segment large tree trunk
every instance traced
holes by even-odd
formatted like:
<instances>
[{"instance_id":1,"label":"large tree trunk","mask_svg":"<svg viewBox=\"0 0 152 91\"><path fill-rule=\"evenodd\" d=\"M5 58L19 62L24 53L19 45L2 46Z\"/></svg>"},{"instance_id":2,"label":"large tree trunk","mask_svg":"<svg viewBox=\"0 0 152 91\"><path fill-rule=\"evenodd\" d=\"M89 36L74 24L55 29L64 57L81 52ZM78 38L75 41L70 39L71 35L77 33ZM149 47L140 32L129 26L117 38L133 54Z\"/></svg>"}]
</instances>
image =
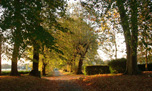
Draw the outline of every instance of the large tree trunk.
<instances>
[{"instance_id":1,"label":"large tree trunk","mask_svg":"<svg viewBox=\"0 0 152 91\"><path fill-rule=\"evenodd\" d=\"M43 64L42 68L42 72L43 76L46 76L46 67L47 65L44 61L44 59L42 59Z\"/></svg>"},{"instance_id":2,"label":"large tree trunk","mask_svg":"<svg viewBox=\"0 0 152 91\"><path fill-rule=\"evenodd\" d=\"M15 14L14 14L16 21L15 20L16 25L15 26L16 28L13 34L14 40L15 40L14 43L14 47L12 56L12 60L11 73L10 75L16 76L19 75L17 68L17 64L19 52L19 49L22 41L21 28L22 23L21 25L20 20L18 17L22 16L20 14L20 1L18 0L16 0L14 1L15 5L16 6L14 6L16 10L15 9Z\"/></svg>"},{"instance_id":3,"label":"large tree trunk","mask_svg":"<svg viewBox=\"0 0 152 91\"><path fill-rule=\"evenodd\" d=\"M19 74L17 68L17 61L19 53L19 47L20 45L17 41L16 43L15 41L14 46L12 57L12 60L11 73L10 75L14 76L18 76Z\"/></svg>"},{"instance_id":4,"label":"large tree trunk","mask_svg":"<svg viewBox=\"0 0 152 91\"><path fill-rule=\"evenodd\" d=\"M1 74L1 63L2 59L1 61L2 48L2 35L0 33L0 76Z\"/></svg>"},{"instance_id":5,"label":"large tree trunk","mask_svg":"<svg viewBox=\"0 0 152 91\"><path fill-rule=\"evenodd\" d=\"M83 60L82 56L79 61L77 73L75 74L83 74L82 71Z\"/></svg>"},{"instance_id":6,"label":"large tree trunk","mask_svg":"<svg viewBox=\"0 0 152 91\"><path fill-rule=\"evenodd\" d=\"M42 72L43 76L46 76L46 68L47 64L43 63Z\"/></svg>"},{"instance_id":7,"label":"large tree trunk","mask_svg":"<svg viewBox=\"0 0 152 91\"><path fill-rule=\"evenodd\" d=\"M132 27L131 25L132 33L131 43L132 41L131 46L131 59L132 63L130 65L132 64L132 70L127 72L130 74L134 74L132 75L139 74L139 72L137 64L137 54L138 40L138 28L137 15L138 17L137 12L138 12L137 7L137 0L132 0L131 3L130 7L131 5L131 23Z\"/></svg>"},{"instance_id":8,"label":"large tree trunk","mask_svg":"<svg viewBox=\"0 0 152 91\"><path fill-rule=\"evenodd\" d=\"M138 74L139 72L137 65L137 44L138 40L137 39L138 35L137 22L137 7L136 0L132 1L131 1L130 5L131 3L131 21L132 37L130 31L129 23L128 19L129 21L128 15L126 15L126 11L123 4L125 2L122 0L117 0L117 3L116 3L119 9L120 16L121 20L121 23L124 31L125 43L126 41L127 57L126 70L125 74L134 75L134 74Z\"/></svg>"},{"instance_id":9,"label":"large tree trunk","mask_svg":"<svg viewBox=\"0 0 152 91\"><path fill-rule=\"evenodd\" d=\"M86 43L88 44L84 44L83 48L84 46L85 50L85 51L80 53L80 58L78 66L78 69L76 74L83 74L82 71L83 60L89 48L90 43Z\"/></svg>"},{"instance_id":10,"label":"large tree trunk","mask_svg":"<svg viewBox=\"0 0 152 91\"><path fill-rule=\"evenodd\" d=\"M34 48L33 51L33 68L31 72L30 71L30 75L40 77L40 73L38 69L39 65L38 67L39 63L39 48L37 44L35 43L33 47Z\"/></svg>"}]
</instances>

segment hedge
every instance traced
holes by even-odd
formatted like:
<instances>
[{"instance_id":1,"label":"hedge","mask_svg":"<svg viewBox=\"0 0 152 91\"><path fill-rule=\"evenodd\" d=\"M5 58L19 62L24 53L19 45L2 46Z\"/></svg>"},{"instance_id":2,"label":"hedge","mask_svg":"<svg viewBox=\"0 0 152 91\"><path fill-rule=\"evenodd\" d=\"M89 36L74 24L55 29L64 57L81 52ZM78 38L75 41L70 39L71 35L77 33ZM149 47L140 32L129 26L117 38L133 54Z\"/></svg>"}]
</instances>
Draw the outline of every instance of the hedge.
<instances>
[{"instance_id":1,"label":"hedge","mask_svg":"<svg viewBox=\"0 0 152 91\"><path fill-rule=\"evenodd\" d=\"M124 73L126 69L126 61L128 61L124 58L121 59L113 60L111 60L108 64L108 66L96 65L98 66L86 66L85 71L86 74L89 75L99 74L112 73ZM146 71L145 66L145 64L138 64L138 66L139 70L144 71ZM149 63L148 66L148 71L152 71L152 63Z\"/></svg>"},{"instance_id":2,"label":"hedge","mask_svg":"<svg viewBox=\"0 0 152 91\"><path fill-rule=\"evenodd\" d=\"M98 65L96 66L86 66L86 69L85 70L87 75L101 74L110 73L109 66L106 66Z\"/></svg>"},{"instance_id":3,"label":"hedge","mask_svg":"<svg viewBox=\"0 0 152 91\"><path fill-rule=\"evenodd\" d=\"M1 75L10 75L10 72L12 71L2 71ZM20 75L21 74L27 74L31 72L29 71L18 71Z\"/></svg>"},{"instance_id":4,"label":"hedge","mask_svg":"<svg viewBox=\"0 0 152 91\"><path fill-rule=\"evenodd\" d=\"M111 60L108 64L109 68L110 68L110 72L113 73L121 73L125 72L126 68L126 61L128 61L124 58L120 58L122 59Z\"/></svg>"},{"instance_id":5,"label":"hedge","mask_svg":"<svg viewBox=\"0 0 152 91\"><path fill-rule=\"evenodd\" d=\"M112 60L108 63L109 67L111 73L124 73L126 69L126 63L127 59L123 58L122 59ZM145 64L138 64L138 66L139 70L144 71L146 71L145 66ZM152 71L152 63L149 63L148 66L148 71Z\"/></svg>"},{"instance_id":6,"label":"hedge","mask_svg":"<svg viewBox=\"0 0 152 91\"><path fill-rule=\"evenodd\" d=\"M138 64L138 66L139 70L144 71L146 71L145 66L145 64ZM152 71L152 63L149 63L147 67L148 67L148 71Z\"/></svg>"}]
</instances>

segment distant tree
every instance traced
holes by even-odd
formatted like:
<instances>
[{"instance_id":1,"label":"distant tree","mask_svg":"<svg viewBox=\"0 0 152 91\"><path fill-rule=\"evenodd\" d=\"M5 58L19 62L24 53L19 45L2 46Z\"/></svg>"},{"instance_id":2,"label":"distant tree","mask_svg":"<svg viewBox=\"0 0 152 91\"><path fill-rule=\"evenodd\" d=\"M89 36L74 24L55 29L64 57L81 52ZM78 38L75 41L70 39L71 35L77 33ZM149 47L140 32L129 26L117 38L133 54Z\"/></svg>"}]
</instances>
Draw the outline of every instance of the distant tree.
<instances>
[{"instance_id":1,"label":"distant tree","mask_svg":"<svg viewBox=\"0 0 152 91\"><path fill-rule=\"evenodd\" d=\"M68 29L69 31L69 33L56 32L58 33L57 35L59 36L56 36L58 40L57 45L58 43L59 49L60 47L62 51L63 50L64 55L60 55L66 60L67 60L67 65L68 63L71 67L71 71L72 69L72 67L74 67L77 59L78 61L78 65L77 74L82 74L82 69L83 61L85 58L86 54L90 52L90 54L92 50L93 53L93 50L96 51L97 51L98 46L97 41L97 36L94 32L93 28L89 27L91 26L89 25L84 21L81 18L77 17L72 18L68 17L67 19L65 18L60 20L62 26ZM94 56L95 54L94 52L94 54L92 53Z\"/></svg>"},{"instance_id":2,"label":"distant tree","mask_svg":"<svg viewBox=\"0 0 152 91\"><path fill-rule=\"evenodd\" d=\"M50 57L54 58L51 56L55 56L50 54L50 50L44 46L42 49L41 55L42 55L41 59L42 63L42 75L46 76L46 69L47 65L49 65L50 58L48 57Z\"/></svg>"},{"instance_id":3,"label":"distant tree","mask_svg":"<svg viewBox=\"0 0 152 91\"><path fill-rule=\"evenodd\" d=\"M142 0L139 5L140 8L138 9L139 11L138 19L139 25L139 48L137 49L139 49L138 53L139 51L138 55L139 53L138 58L139 56L139 61L143 60L145 64L145 69L148 70L147 67L148 69L147 65L148 67L147 63L151 61L149 59L151 55L151 51L150 51L152 47L151 44L152 46L151 40L152 42L152 37L151 33L152 33L150 30L152 29L152 18L151 20L152 14L152 10L151 12L152 6L152 2L149 0Z\"/></svg>"},{"instance_id":4,"label":"distant tree","mask_svg":"<svg viewBox=\"0 0 152 91\"><path fill-rule=\"evenodd\" d=\"M119 27L121 26L120 23L119 14L117 10L112 8L113 9L109 9L109 10L105 15L101 17L101 26L100 26L101 28L96 31L101 34L99 34L100 42L100 46L101 46L100 50L101 50L108 55L109 58L114 59L114 58L117 59L117 54L118 56L117 52L120 51L118 52L122 51L118 48L120 45L120 41L119 43L117 42L118 38L119 33L120 34L124 34L121 32L123 32L121 28Z\"/></svg>"},{"instance_id":5,"label":"distant tree","mask_svg":"<svg viewBox=\"0 0 152 91\"><path fill-rule=\"evenodd\" d=\"M36 8L34 10L31 4L31 10L33 10L28 13L30 13L29 15L32 13L33 15L31 16L29 16L30 22L30 26L27 28L33 32L30 32L31 37L28 37L32 43L34 49L33 52L33 69L30 74L36 76L39 74L38 69L39 58L40 48L44 46L44 45L48 48L59 51L58 50L54 45L53 47L54 43L55 45L54 38L51 34L53 29L54 32L57 29L61 29L59 30L64 31L57 21L57 16L60 17L64 14L64 6L66 5L64 1L60 2L61 1L52 1L44 0L40 1L35 1L35 5L36 3L38 7L34 7ZM33 18L34 15L39 15L38 16ZM59 13L58 11L59 9Z\"/></svg>"}]
</instances>

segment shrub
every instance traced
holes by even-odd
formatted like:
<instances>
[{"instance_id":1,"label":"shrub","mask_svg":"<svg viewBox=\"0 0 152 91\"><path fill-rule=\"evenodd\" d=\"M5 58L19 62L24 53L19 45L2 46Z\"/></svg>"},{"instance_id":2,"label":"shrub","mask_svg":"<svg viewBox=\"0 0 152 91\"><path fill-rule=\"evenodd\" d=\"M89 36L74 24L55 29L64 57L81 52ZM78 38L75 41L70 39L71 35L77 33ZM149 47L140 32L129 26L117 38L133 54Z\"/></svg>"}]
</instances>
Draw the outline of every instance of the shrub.
<instances>
[{"instance_id":1,"label":"shrub","mask_svg":"<svg viewBox=\"0 0 152 91\"><path fill-rule=\"evenodd\" d=\"M120 58L122 59L112 60L108 63L110 70L111 73L124 73L126 68L126 61L128 61L124 58Z\"/></svg>"},{"instance_id":2,"label":"shrub","mask_svg":"<svg viewBox=\"0 0 152 91\"><path fill-rule=\"evenodd\" d=\"M10 75L10 72L12 71L2 71L2 73L0 74L5 75ZM18 71L20 75L21 74L27 74L31 72L29 71Z\"/></svg>"},{"instance_id":3,"label":"shrub","mask_svg":"<svg viewBox=\"0 0 152 91\"><path fill-rule=\"evenodd\" d=\"M138 64L138 67L140 71L145 71L146 69L145 68L145 64Z\"/></svg>"},{"instance_id":4,"label":"shrub","mask_svg":"<svg viewBox=\"0 0 152 91\"><path fill-rule=\"evenodd\" d=\"M144 71L146 71L145 66L145 64L138 64L138 66L139 70ZM148 66L148 71L152 71L152 63L149 63Z\"/></svg>"},{"instance_id":5,"label":"shrub","mask_svg":"<svg viewBox=\"0 0 152 91\"><path fill-rule=\"evenodd\" d=\"M149 63L148 66L148 70L151 71L152 71L152 63Z\"/></svg>"},{"instance_id":6,"label":"shrub","mask_svg":"<svg viewBox=\"0 0 152 91\"><path fill-rule=\"evenodd\" d=\"M109 67L111 73L124 73L126 69L126 63L127 59L123 58L122 59L112 60L108 63ZM139 70L144 71L146 71L145 66L145 64L138 64L138 66ZM152 71L152 63L149 63L148 66L148 71Z\"/></svg>"},{"instance_id":7,"label":"shrub","mask_svg":"<svg viewBox=\"0 0 152 91\"><path fill-rule=\"evenodd\" d=\"M103 66L97 65L99 66L86 66L86 74L89 75L99 74L110 73L109 68L108 66Z\"/></svg>"}]
</instances>

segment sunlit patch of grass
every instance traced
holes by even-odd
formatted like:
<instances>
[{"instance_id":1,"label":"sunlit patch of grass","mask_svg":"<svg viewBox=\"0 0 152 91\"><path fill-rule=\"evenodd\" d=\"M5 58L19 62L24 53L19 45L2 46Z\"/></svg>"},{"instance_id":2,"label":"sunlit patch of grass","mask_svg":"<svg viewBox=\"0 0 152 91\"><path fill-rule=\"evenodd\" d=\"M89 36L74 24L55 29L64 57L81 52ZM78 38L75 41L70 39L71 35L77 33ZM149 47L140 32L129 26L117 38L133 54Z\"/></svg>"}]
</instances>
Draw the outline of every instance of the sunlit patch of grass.
<instances>
[{"instance_id":1,"label":"sunlit patch of grass","mask_svg":"<svg viewBox=\"0 0 152 91\"><path fill-rule=\"evenodd\" d=\"M12 71L2 71L1 75L10 75L10 72ZM27 74L31 71L17 71L21 74Z\"/></svg>"}]
</instances>

